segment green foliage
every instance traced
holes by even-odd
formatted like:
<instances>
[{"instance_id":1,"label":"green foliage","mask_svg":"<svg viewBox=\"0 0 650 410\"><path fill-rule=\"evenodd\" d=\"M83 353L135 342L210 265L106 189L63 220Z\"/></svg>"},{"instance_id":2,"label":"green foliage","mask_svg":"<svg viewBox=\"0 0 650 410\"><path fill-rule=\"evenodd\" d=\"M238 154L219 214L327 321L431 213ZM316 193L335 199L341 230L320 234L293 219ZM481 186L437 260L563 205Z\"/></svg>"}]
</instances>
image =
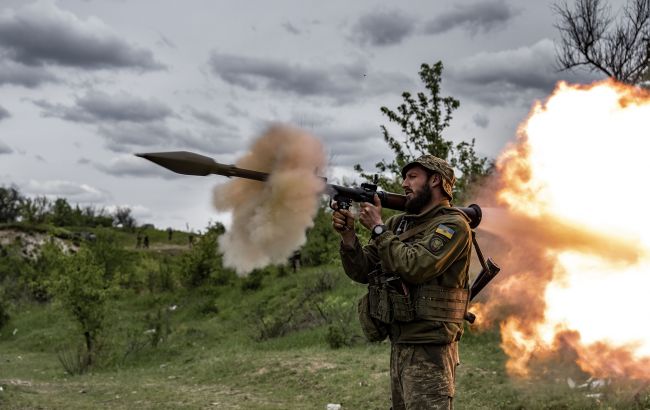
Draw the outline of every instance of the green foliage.
<instances>
[{"instance_id":1,"label":"green foliage","mask_svg":"<svg viewBox=\"0 0 650 410\"><path fill-rule=\"evenodd\" d=\"M77 253L71 256L67 256L62 259L62 268L60 274L52 282L52 292L61 303L67 312L75 319L84 338L86 352L85 363L87 367L91 365L95 357L98 338L104 326L105 313L108 294L108 284L105 279L106 275L105 268L89 249L82 247Z\"/></svg>"},{"instance_id":2,"label":"green foliage","mask_svg":"<svg viewBox=\"0 0 650 410\"><path fill-rule=\"evenodd\" d=\"M256 332L254 339L260 341L281 337L292 331L315 327L323 323L324 318L319 310L319 305L322 301L325 293L333 289L334 285L334 279L330 271L322 271L313 276L308 282L302 283L298 289L287 289L286 291L268 296L255 306L248 316L254 323Z\"/></svg>"},{"instance_id":3,"label":"green foliage","mask_svg":"<svg viewBox=\"0 0 650 410\"><path fill-rule=\"evenodd\" d=\"M59 246L52 242L46 242L40 249L38 256L35 260L27 260L26 262L28 267L21 276L21 279L25 284L32 299L39 302L45 302L49 301L51 297L49 289L52 279L60 269L64 255Z\"/></svg>"},{"instance_id":4,"label":"green foliage","mask_svg":"<svg viewBox=\"0 0 650 410\"><path fill-rule=\"evenodd\" d=\"M180 264L180 272L181 278L184 284L191 288L197 287L209 282L216 285L225 285L231 283L236 277L233 271L223 267L221 254L218 251L218 239L225 231L222 224L216 224L208 227L208 231L197 240L190 251L182 256Z\"/></svg>"},{"instance_id":5,"label":"green foliage","mask_svg":"<svg viewBox=\"0 0 650 410\"><path fill-rule=\"evenodd\" d=\"M96 239L87 243L87 247L93 255L94 261L101 266L106 281L111 281L116 280L121 286L128 287L133 284L134 278L132 275L134 272L133 266L137 259L137 254L128 250L124 249L117 234L109 229L104 228L96 230Z\"/></svg>"},{"instance_id":6,"label":"green foliage","mask_svg":"<svg viewBox=\"0 0 650 410\"><path fill-rule=\"evenodd\" d=\"M328 205L324 203L320 205L314 220L314 225L307 231L307 240L301 251L301 262L306 266L316 266L330 264L339 259L338 248L339 250L340 237L333 229L331 223L331 211Z\"/></svg>"},{"instance_id":7,"label":"green foliage","mask_svg":"<svg viewBox=\"0 0 650 410\"><path fill-rule=\"evenodd\" d=\"M50 208L50 203L46 196L38 196L40 197L32 198L26 197L22 199L20 207L20 216L24 222L32 224L41 224L45 222Z\"/></svg>"},{"instance_id":8,"label":"green foliage","mask_svg":"<svg viewBox=\"0 0 650 410\"><path fill-rule=\"evenodd\" d=\"M17 189L13 187L7 187L0 186L0 223L14 222L20 213L20 204L22 197Z\"/></svg>"},{"instance_id":9,"label":"green foliage","mask_svg":"<svg viewBox=\"0 0 650 410\"><path fill-rule=\"evenodd\" d=\"M318 309L327 324L327 333L325 339L331 348L336 349L360 343L363 339L361 335L356 312L356 300L352 300L339 296L334 296L330 295L325 298L322 304L318 304Z\"/></svg>"},{"instance_id":10,"label":"green foliage","mask_svg":"<svg viewBox=\"0 0 650 410\"><path fill-rule=\"evenodd\" d=\"M450 96L442 97L440 85L442 80L443 63L439 61L433 65L422 64L419 73L420 78L424 84L427 92L418 92L415 97L407 91L402 94L404 101L395 111L383 106L380 111L401 128L402 139L395 138L383 124L381 128L384 140L395 154L395 158L389 162L384 159L375 165L380 174L376 177L378 185L388 191L401 192L399 181L401 177L401 170L405 165L421 155L431 154L446 160L460 173L454 194L459 203L466 198L472 185L491 171L492 165L485 157L478 157L474 149L475 140L456 144L442 136L445 129L449 127L453 112L460 107L460 101ZM358 163L355 168L363 178L373 181L375 174L366 173Z\"/></svg>"},{"instance_id":11,"label":"green foliage","mask_svg":"<svg viewBox=\"0 0 650 410\"><path fill-rule=\"evenodd\" d=\"M70 205L65 198L57 198L52 205L51 210L50 219L52 223L56 226L70 226L74 225L75 221L72 207Z\"/></svg>"},{"instance_id":12,"label":"green foliage","mask_svg":"<svg viewBox=\"0 0 650 410\"><path fill-rule=\"evenodd\" d=\"M1 286L0 289L0 330L8 323L11 317L9 313L7 304L5 300L4 290Z\"/></svg>"},{"instance_id":13,"label":"green foliage","mask_svg":"<svg viewBox=\"0 0 650 410\"><path fill-rule=\"evenodd\" d=\"M114 220L114 225L122 228L128 230L133 230L136 226L136 222L135 218L131 214L131 209L127 207L118 207L115 211L113 216Z\"/></svg>"}]
</instances>

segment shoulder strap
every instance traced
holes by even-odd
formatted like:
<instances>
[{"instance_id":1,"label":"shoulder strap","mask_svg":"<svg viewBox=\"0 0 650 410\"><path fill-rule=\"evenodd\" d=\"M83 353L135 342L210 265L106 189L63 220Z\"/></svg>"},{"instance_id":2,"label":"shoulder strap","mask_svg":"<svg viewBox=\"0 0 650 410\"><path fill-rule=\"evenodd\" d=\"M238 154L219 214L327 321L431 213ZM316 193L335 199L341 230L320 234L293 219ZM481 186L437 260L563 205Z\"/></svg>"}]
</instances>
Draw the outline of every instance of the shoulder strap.
<instances>
[{"instance_id":1,"label":"shoulder strap","mask_svg":"<svg viewBox=\"0 0 650 410\"><path fill-rule=\"evenodd\" d=\"M400 241L404 241L425 230L433 223L425 223L408 230L397 236Z\"/></svg>"}]
</instances>

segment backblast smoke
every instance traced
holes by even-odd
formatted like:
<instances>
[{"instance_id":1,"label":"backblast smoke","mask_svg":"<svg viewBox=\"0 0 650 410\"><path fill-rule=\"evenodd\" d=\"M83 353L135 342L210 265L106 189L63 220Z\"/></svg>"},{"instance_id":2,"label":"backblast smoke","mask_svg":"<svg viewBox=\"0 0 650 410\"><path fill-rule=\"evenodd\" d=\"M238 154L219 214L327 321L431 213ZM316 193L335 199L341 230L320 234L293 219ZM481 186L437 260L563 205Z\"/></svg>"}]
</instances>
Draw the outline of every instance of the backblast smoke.
<instances>
[{"instance_id":1,"label":"backblast smoke","mask_svg":"<svg viewBox=\"0 0 650 410\"><path fill-rule=\"evenodd\" d=\"M232 211L232 227L219 239L219 246L224 255L224 265L235 269L240 276L257 268L283 263L306 241L306 229L313 225L313 219L317 211L320 196L325 186L325 181L320 176L326 164L323 147L319 141L305 132L292 127L276 125L272 127L253 144L248 153L236 162L237 167L270 173L269 179L265 182L236 178L214 188L213 203L218 211Z\"/></svg>"},{"instance_id":2,"label":"backblast smoke","mask_svg":"<svg viewBox=\"0 0 650 410\"><path fill-rule=\"evenodd\" d=\"M474 308L482 321L500 323L503 350L510 356L506 367L512 375L531 376L565 361L594 377L650 380L650 332L645 323L650 306L647 294L650 284L650 219L643 213L649 197L645 178L650 175L649 144L650 95L645 91L608 80L588 86L576 86L560 83L545 102L536 104L518 132L517 140L498 158L496 175L478 201L484 208L482 228L486 251L501 265L503 271L478 299L483 302Z\"/></svg>"}]
</instances>

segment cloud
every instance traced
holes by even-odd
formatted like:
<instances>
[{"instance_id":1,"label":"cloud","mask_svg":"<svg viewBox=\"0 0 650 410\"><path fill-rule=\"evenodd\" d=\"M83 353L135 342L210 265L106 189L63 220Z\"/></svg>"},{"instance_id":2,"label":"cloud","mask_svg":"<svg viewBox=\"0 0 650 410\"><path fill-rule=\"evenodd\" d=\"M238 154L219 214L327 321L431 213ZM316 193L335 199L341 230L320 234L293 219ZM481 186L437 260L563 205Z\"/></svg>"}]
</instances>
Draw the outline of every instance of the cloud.
<instances>
[{"instance_id":1,"label":"cloud","mask_svg":"<svg viewBox=\"0 0 650 410\"><path fill-rule=\"evenodd\" d=\"M213 154L227 154L236 152L244 147L245 142L236 134L221 131L209 130L204 132L174 129L163 123L117 123L104 125L98 127L98 133L106 139L106 147L114 152L129 153L149 147L154 147L157 152L163 149L178 150L196 150Z\"/></svg>"},{"instance_id":2,"label":"cloud","mask_svg":"<svg viewBox=\"0 0 650 410\"><path fill-rule=\"evenodd\" d=\"M5 107L0 106L0 121L4 120L2 119L10 118L11 116L10 112L4 108Z\"/></svg>"},{"instance_id":3,"label":"cloud","mask_svg":"<svg viewBox=\"0 0 650 410\"><path fill-rule=\"evenodd\" d=\"M41 0L16 10L6 9L0 14L0 45L11 59L26 65L37 66L48 64L90 69L125 68L141 70L157 70L165 67L155 60L151 51L128 43L116 35L107 25L97 18L93 17L82 20L72 13L58 8L55 2L48 0Z\"/></svg>"},{"instance_id":4,"label":"cloud","mask_svg":"<svg viewBox=\"0 0 650 410\"><path fill-rule=\"evenodd\" d=\"M0 53L0 85L17 85L29 88L35 88L45 83L54 82L60 82L61 80L44 68L28 66L8 60Z\"/></svg>"},{"instance_id":5,"label":"cloud","mask_svg":"<svg viewBox=\"0 0 650 410\"><path fill-rule=\"evenodd\" d=\"M573 82L589 82L596 78L592 74L559 72L554 68L555 54L555 48L553 42L548 39L544 39L530 46L495 52L485 52L474 55L449 68L449 76L455 82L453 86L463 93L485 104L495 104L499 105L512 100L522 100L529 104L531 96L547 93L553 89L558 80L567 80Z\"/></svg>"},{"instance_id":6,"label":"cloud","mask_svg":"<svg viewBox=\"0 0 650 410\"><path fill-rule=\"evenodd\" d=\"M53 104L43 100L33 101L36 105L43 109L43 116L59 118L74 122L91 123L110 121L150 122L160 120L172 115L172 110L162 103L151 99L145 100L123 92L113 95L98 91L88 91L85 96L77 98L73 106L67 106L60 104Z\"/></svg>"},{"instance_id":7,"label":"cloud","mask_svg":"<svg viewBox=\"0 0 650 410\"><path fill-rule=\"evenodd\" d=\"M213 52L210 57L209 64L213 73L229 84L253 91L261 89L274 92L305 97L313 96L330 98L340 103L348 103L370 95L375 95L402 90L410 85L411 81L407 76L395 73L369 72L369 67L360 62L327 66L322 65L308 66L293 64L281 61Z\"/></svg>"},{"instance_id":8,"label":"cloud","mask_svg":"<svg viewBox=\"0 0 650 410\"><path fill-rule=\"evenodd\" d=\"M4 142L0 141L0 155L5 154L12 154L14 151L6 144Z\"/></svg>"},{"instance_id":9,"label":"cloud","mask_svg":"<svg viewBox=\"0 0 650 410\"><path fill-rule=\"evenodd\" d=\"M179 178L181 175L165 169L151 162L133 155L121 155L110 160L107 164L99 163L95 163L94 167L104 173L118 177L161 177L167 179Z\"/></svg>"},{"instance_id":10,"label":"cloud","mask_svg":"<svg viewBox=\"0 0 650 410\"><path fill-rule=\"evenodd\" d=\"M21 190L28 194L28 196L38 196L42 195L51 198L56 198L63 197L74 203L103 203L111 197L109 193L86 184L63 180L52 180L42 181L30 180L27 184L21 187Z\"/></svg>"},{"instance_id":11,"label":"cloud","mask_svg":"<svg viewBox=\"0 0 650 410\"><path fill-rule=\"evenodd\" d=\"M467 31L473 36L479 32L486 33L504 26L509 21L513 19L519 12L513 7L509 5L503 0L491 0L470 4L456 4L452 10L443 12L434 18L425 23L424 28L424 32L428 34L440 34L451 30L457 27Z\"/></svg>"},{"instance_id":12,"label":"cloud","mask_svg":"<svg viewBox=\"0 0 650 410\"><path fill-rule=\"evenodd\" d=\"M401 43L403 39L409 36L413 31L415 19L405 15L398 11L377 11L361 16L352 29L352 40L360 45L387 46Z\"/></svg>"},{"instance_id":13,"label":"cloud","mask_svg":"<svg viewBox=\"0 0 650 410\"><path fill-rule=\"evenodd\" d=\"M291 23L287 21L282 24L282 27L288 32L295 35L300 35L301 33L302 32Z\"/></svg>"},{"instance_id":14,"label":"cloud","mask_svg":"<svg viewBox=\"0 0 650 410\"><path fill-rule=\"evenodd\" d=\"M374 170L374 164L385 157L390 160L392 157L387 156L389 149L385 144L381 143L381 132L379 126L367 126L365 127L343 129L334 127L321 129L318 131L318 135L321 139L329 151L330 165L347 167L351 170L355 164L361 164L366 171Z\"/></svg>"},{"instance_id":15,"label":"cloud","mask_svg":"<svg viewBox=\"0 0 650 410\"><path fill-rule=\"evenodd\" d=\"M473 115L472 120L474 124L481 128L486 128L489 124L489 119L487 116L480 113L477 113Z\"/></svg>"},{"instance_id":16,"label":"cloud","mask_svg":"<svg viewBox=\"0 0 650 410\"><path fill-rule=\"evenodd\" d=\"M222 127L229 130L234 131L238 129L231 124L230 124L221 118L210 112L206 111L198 110L194 108L190 108L190 111L193 117L199 120L208 125L215 127Z\"/></svg>"}]
</instances>

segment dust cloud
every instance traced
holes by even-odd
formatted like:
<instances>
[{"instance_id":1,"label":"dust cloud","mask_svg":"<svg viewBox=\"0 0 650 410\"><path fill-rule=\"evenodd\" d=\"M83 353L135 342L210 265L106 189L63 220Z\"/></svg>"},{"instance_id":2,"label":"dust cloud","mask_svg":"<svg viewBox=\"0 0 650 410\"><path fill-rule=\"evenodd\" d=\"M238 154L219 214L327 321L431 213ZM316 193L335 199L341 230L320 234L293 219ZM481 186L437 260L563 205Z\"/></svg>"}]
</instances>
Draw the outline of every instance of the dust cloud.
<instances>
[{"instance_id":1,"label":"dust cloud","mask_svg":"<svg viewBox=\"0 0 650 410\"><path fill-rule=\"evenodd\" d=\"M320 176L325 168L326 158L323 147L319 140L299 129L282 125L274 125L255 141L248 153L236 162L237 167L270 173L269 179L264 182L234 178L225 184L215 187L213 194L213 204L218 211L232 211L232 224L230 229L220 237L219 246L224 255L224 265L235 269L238 275L244 275L257 268L286 262L287 258L306 241L306 229L313 225L313 219L317 211L320 196L325 187L325 182Z\"/></svg>"}]
</instances>

